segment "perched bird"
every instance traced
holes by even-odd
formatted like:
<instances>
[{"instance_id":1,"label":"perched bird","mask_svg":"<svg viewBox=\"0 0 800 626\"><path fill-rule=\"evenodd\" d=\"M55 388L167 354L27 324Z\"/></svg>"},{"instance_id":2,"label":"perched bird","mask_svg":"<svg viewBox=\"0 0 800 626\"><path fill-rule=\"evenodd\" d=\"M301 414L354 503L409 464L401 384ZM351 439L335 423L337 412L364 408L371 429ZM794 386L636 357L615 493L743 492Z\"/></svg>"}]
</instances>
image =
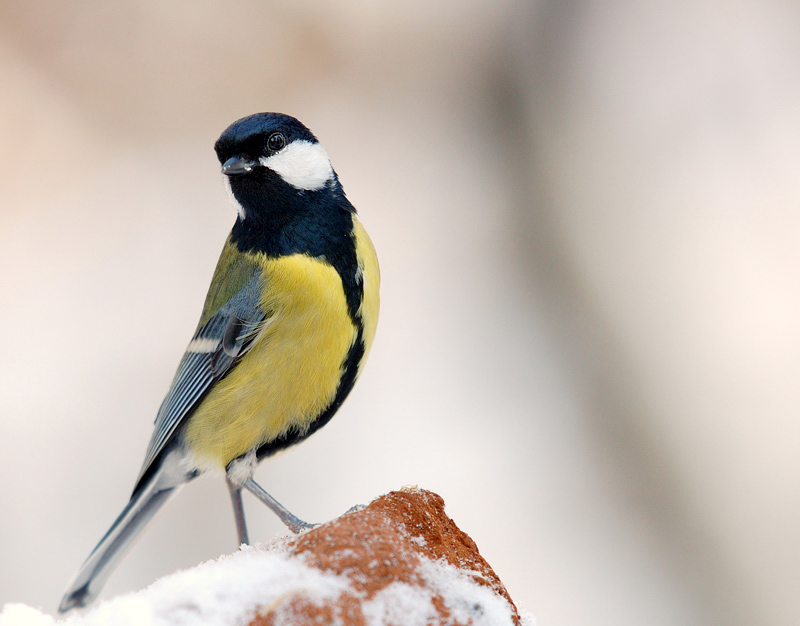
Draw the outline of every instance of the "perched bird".
<instances>
[{"instance_id":1,"label":"perched bird","mask_svg":"<svg viewBox=\"0 0 800 626\"><path fill-rule=\"evenodd\" d=\"M374 247L346 196L326 153L313 134L297 119L278 113L260 113L238 120L225 130L214 147L238 215L218 262L198 325L155 420L154 430L130 501L69 584L58 610L63 612L92 603L127 548L157 512L185 484L205 471L223 470L229 485L240 544L248 541L240 490L247 489L272 509L295 532L313 526L296 518L252 480L257 462L304 439L327 423L346 399L364 365L375 333L379 307L379 269Z\"/></svg>"}]
</instances>

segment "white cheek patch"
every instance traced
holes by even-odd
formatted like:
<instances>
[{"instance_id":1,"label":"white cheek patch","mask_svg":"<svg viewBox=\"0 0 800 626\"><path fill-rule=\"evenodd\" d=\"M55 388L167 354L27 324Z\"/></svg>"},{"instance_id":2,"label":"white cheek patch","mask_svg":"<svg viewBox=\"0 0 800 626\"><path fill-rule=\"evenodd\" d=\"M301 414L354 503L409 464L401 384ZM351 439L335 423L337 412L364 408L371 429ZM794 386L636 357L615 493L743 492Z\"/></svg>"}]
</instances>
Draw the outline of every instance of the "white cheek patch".
<instances>
[{"instance_id":1,"label":"white cheek patch","mask_svg":"<svg viewBox=\"0 0 800 626\"><path fill-rule=\"evenodd\" d=\"M277 153L269 157L261 157L260 163L278 174L287 183L298 189L311 191L321 189L327 182L333 178L333 170L326 151L320 144L302 140L296 140Z\"/></svg>"},{"instance_id":2,"label":"white cheek patch","mask_svg":"<svg viewBox=\"0 0 800 626\"><path fill-rule=\"evenodd\" d=\"M223 175L225 188L226 188L230 200L234 205L241 220L245 220L245 211L243 206L239 203L234 194L231 187L230 178L227 176Z\"/></svg>"}]
</instances>

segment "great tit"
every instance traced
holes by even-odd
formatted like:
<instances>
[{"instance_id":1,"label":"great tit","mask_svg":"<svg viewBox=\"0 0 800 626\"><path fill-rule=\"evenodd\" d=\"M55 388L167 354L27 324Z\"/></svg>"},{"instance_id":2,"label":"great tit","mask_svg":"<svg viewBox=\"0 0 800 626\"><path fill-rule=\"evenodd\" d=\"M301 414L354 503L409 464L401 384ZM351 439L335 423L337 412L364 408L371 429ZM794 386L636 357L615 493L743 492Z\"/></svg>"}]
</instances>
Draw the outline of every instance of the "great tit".
<instances>
[{"instance_id":1,"label":"great tit","mask_svg":"<svg viewBox=\"0 0 800 626\"><path fill-rule=\"evenodd\" d=\"M325 151L311 131L293 117L276 113L259 113L236 121L224 131L214 146L224 179L238 213L215 270L199 322L156 417L154 430L130 500L70 583L59 606L59 613L91 603L135 538L182 486L205 471L223 470L230 489L239 543L248 543L241 492L245 488L270 507L296 533L310 526L282 507L252 479L259 461L308 437L331 420L355 384L366 359L375 334L379 308L379 270L375 250L345 193Z\"/></svg>"}]
</instances>

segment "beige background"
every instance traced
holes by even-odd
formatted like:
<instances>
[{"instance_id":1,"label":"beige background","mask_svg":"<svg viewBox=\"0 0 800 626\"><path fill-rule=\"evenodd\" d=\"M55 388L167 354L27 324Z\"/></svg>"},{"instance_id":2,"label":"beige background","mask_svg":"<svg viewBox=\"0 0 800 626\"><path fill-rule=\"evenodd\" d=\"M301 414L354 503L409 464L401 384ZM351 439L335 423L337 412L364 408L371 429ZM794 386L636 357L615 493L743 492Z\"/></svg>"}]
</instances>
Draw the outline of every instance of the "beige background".
<instances>
[{"instance_id":1,"label":"beige background","mask_svg":"<svg viewBox=\"0 0 800 626\"><path fill-rule=\"evenodd\" d=\"M221 184L212 142L232 120L255 111L276 110L296 115L319 135L376 245L383 269L383 313L369 367L337 419L303 445L261 466L258 480L301 517L323 521L404 483L440 492L456 522L475 539L516 600L543 624L796 624L800 619L800 353L800 183L800 24L797 6L766 0L639 3L623 0L537 3L437 0L398 2L110 1L5 1L0 4L0 460L0 602L21 601L53 611L65 584L125 503L147 444L153 417L196 321L212 269L234 215ZM234 550L234 528L223 480L207 476L191 484L150 528L110 581L105 595L143 587L162 574ZM275 519L248 499L251 535L265 541L283 531Z\"/></svg>"}]
</instances>

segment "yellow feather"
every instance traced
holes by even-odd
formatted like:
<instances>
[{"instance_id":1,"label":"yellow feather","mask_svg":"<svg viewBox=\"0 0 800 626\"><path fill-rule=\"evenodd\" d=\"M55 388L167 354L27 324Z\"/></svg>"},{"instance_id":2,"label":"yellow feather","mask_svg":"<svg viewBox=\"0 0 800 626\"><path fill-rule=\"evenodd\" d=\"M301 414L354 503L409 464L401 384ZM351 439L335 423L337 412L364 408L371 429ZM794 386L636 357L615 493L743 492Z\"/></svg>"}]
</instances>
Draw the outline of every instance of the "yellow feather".
<instances>
[{"instance_id":1,"label":"yellow feather","mask_svg":"<svg viewBox=\"0 0 800 626\"><path fill-rule=\"evenodd\" d=\"M263 289L261 305L271 316L251 349L229 375L215 385L187 423L184 439L202 464L223 467L233 459L266 442L273 440L294 428L302 432L330 404L337 390L344 360L358 333L349 316L341 279L335 269L323 261L300 254L274 259L256 253L253 258L263 272Z\"/></svg>"},{"instance_id":2,"label":"yellow feather","mask_svg":"<svg viewBox=\"0 0 800 626\"><path fill-rule=\"evenodd\" d=\"M356 249L358 265L362 273L364 294L359 312L364 326L363 333L365 348L359 367L359 372L363 369L375 335L379 312L379 294L380 272L376 252L370 239L360 222L354 216L354 232L356 240Z\"/></svg>"}]
</instances>

